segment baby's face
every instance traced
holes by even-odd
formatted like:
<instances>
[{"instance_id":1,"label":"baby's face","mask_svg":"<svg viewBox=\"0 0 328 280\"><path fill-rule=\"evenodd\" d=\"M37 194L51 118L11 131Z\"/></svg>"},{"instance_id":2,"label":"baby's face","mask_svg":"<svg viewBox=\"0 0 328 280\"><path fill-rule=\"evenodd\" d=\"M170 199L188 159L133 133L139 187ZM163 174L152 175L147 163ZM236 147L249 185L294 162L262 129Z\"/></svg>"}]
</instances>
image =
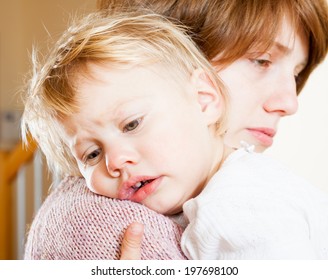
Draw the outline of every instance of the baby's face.
<instances>
[{"instance_id":1,"label":"baby's face","mask_svg":"<svg viewBox=\"0 0 328 280\"><path fill-rule=\"evenodd\" d=\"M159 66L145 67L134 67L128 70L115 70L103 65L89 64L91 76L83 75L76 81L77 91L77 99L80 111L72 116L66 118L63 122L65 129L65 138L90 189L96 193L114 198L131 200L143 204L159 213L172 214L181 211L182 203L201 192L205 182L209 180L222 156L222 147L209 130L209 125L204 119L202 110L195 92L192 83L179 84L173 81L169 74Z\"/></svg>"}]
</instances>

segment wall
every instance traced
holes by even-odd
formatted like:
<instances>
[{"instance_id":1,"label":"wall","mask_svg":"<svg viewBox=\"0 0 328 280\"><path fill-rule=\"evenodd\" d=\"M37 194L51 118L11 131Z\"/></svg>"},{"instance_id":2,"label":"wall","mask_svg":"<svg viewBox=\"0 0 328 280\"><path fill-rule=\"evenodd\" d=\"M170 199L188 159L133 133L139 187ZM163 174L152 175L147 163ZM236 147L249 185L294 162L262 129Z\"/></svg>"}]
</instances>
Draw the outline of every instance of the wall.
<instances>
[{"instance_id":1,"label":"wall","mask_svg":"<svg viewBox=\"0 0 328 280\"><path fill-rule=\"evenodd\" d=\"M23 75L30 69L29 56L33 44L35 43L42 48L44 48L49 37L47 32L55 37L63 30L71 13L80 13L94 10L96 6L96 0L58 0L54 1L32 0L14 0L6 1L2 0L0 3L0 96L0 109L16 109L21 107L21 103L17 99L16 92L21 87Z\"/></svg>"},{"instance_id":2,"label":"wall","mask_svg":"<svg viewBox=\"0 0 328 280\"><path fill-rule=\"evenodd\" d=\"M33 44L42 50L46 48L49 41L49 33L52 37L56 38L66 26L68 20L72 13L79 14L95 10L96 6L96 0L58 0L54 1L34 0L13 0L7 1L1 0L0 5L0 112L1 119L3 115L1 112L9 110L20 113L22 108L18 92L22 86L24 76L30 68L30 60L29 55ZM0 211L0 259L16 259L22 257L22 250L24 243L24 236L22 240L16 241L17 237L16 222L17 187L14 181L10 186L6 185L0 184L1 201L6 201L6 208L2 203ZM26 197L24 204L26 203L25 215L28 228L34 215L33 210L33 170L31 165L27 165L26 177L27 185L25 189ZM44 197L47 193L51 182L46 170L44 170ZM8 128L0 124L0 141L3 137L3 134L8 137L9 132ZM8 155L2 148L7 146L0 142L0 161ZM0 173L3 171L2 166L2 162L0 162ZM19 126L19 119L17 123Z\"/></svg>"},{"instance_id":3,"label":"wall","mask_svg":"<svg viewBox=\"0 0 328 280\"><path fill-rule=\"evenodd\" d=\"M22 88L24 77L31 68L30 57L32 46L36 46L41 51L45 50L50 42L58 36L67 25L68 20L72 15L88 12L96 9L96 4L97 0L58 0L54 1L32 0L13 0L9 1L1 1L0 6L0 111L0 149L11 149L19 139L19 122L22 109L22 105L19 93Z\"/></svg>"},{"instance_id":4,"label":"wall","mask_svg":"<svg viewBox=\"0 0 328 280\"><path fill-rule=\"evenodd\" d=\"M25 64L27 60L27 46L24 47L24 37L22 4L22 0L15 0L11 1L1 1L0 12L0 87L0 109L2 109L17 106L16 98L13 96L21 82L21 78L18 73L23 73Z\"/></svg>"},{"instance_id":5,"label":"wall","mask_svg":"<svg viewBox=\"0 0 328 280\"><path fill-rule=\"evenodd\" d=\"M302 176L320 188L328 192L328 57L324 62L315 70L299 97L299 111L293 116L287 117L282 120L279 127L279 131L275 139L275 145L267 152L288 165L296 173Z\"/></svg>"}]
</instances>

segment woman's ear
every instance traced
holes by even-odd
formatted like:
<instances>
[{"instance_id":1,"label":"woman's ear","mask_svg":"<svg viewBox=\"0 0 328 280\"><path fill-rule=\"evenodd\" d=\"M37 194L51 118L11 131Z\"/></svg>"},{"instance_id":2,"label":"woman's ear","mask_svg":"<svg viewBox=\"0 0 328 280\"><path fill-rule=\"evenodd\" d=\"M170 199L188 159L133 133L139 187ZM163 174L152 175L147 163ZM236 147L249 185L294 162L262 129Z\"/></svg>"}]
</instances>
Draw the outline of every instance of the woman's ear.
<instances>
[{"instance_id":1,"label":"woman's ear","mask_svg":"<svg viewBox=\"0 0 328 280\"><path fill-rule=\"evenodd\" d=\"M216 123L219 118L221 117L223 109L223 99L220 91L207 73L202 69L199 68L194 70L191 76L191 82L194 87L195 91L197 95L197 100L200 106L201 110L205 117L207 121L208 125Z\"/></svg>"}]
</instances>

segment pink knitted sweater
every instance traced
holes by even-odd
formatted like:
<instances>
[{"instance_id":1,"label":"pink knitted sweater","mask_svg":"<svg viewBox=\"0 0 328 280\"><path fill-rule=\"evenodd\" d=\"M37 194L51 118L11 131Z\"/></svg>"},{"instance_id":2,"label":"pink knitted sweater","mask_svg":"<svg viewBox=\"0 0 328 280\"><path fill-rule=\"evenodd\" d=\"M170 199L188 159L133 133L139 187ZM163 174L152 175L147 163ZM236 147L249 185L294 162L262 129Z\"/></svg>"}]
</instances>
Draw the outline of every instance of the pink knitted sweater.
<instances>
[{"instance_id":1,"label":"pink knitted sweater","mask_svg":"<svg viewBox=\"0 0 328 280\"><path fill-rule=\"evenodd\" d=\"M118 259L120 255L120 247L125 229L134 221L142 222L145 226L145 231L142 246L141 258L162 260L169 259L186 259L180 248L180 241L182 230L178 225L168 218L153 211L137 203L112 199L94 194L87 189L84 179L75 177L66 177L60 185L51 192L38 212L30 228L25 249L25 259Z\"/></svg>"}]
</instances>

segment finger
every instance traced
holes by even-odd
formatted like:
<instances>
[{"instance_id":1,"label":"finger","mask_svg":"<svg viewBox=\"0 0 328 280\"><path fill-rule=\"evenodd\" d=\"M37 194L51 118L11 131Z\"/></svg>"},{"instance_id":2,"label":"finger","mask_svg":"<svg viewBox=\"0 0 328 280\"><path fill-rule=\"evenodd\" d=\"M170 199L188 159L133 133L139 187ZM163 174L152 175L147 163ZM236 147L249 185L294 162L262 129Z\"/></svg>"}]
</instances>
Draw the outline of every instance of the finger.
<instances>
[{"instance_id":1,"label":"finger","mask_svg":"<svg viewBox=\"0 0 328 280\"><path fill-rule=\"evenodd\" d=\"M129 225L129 226L126 231L123 238L121 249L121 260L140 260L141 258L141 246L144 228L142 224L136 222Z\"/></svg>"}]
</instances>

